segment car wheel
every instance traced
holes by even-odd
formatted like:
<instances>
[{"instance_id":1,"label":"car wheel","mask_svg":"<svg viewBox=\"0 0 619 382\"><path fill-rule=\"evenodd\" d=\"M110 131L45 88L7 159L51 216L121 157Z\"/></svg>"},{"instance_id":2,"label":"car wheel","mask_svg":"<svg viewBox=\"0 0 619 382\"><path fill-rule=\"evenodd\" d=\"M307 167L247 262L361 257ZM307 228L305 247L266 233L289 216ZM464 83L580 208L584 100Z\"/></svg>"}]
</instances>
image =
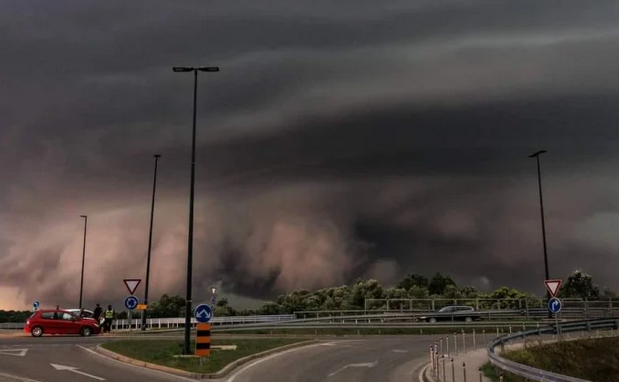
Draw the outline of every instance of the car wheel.
<instances>
[{"instance_id":1,"label":"car wheel","mask_svg":"<svg viewBox=\"0 0 619 382\"><path fill-rule=\"evenodd\" d=\"M34 337L41 337L43 334L43 329L39 326L35 326L31 331L31 335Z\"/></svg>"},{"instance_id":2,"label":"car wheel","mask_svg":"<svg viewBox=\"0 0 619 382\"><path fill-rule=\"evenodd\" d=\"M470 317L466 317L465 320L465 322L471 322L474 320Z\"/></svg>"},{"instance_id":3,"label":"car wheel","mask_svg":"<svg viewBox=\"0 0 619 382\"><path fill-rule=\"evenodd\" d=\"M431 323L436 323L437 321L437 319L435 318L430 318L429 321Z\"/></svg>"},{"instance_id":4,"label":"car wheel","mask_svg":"<svg viewBox=\"0 0 619 382\"><path fill-rule=\"evenodd\" d=\"M88 337L90 336L92 332L90 328L88 327L83 327L80 332L81 336Z\"/></svg>"}]
</instances>

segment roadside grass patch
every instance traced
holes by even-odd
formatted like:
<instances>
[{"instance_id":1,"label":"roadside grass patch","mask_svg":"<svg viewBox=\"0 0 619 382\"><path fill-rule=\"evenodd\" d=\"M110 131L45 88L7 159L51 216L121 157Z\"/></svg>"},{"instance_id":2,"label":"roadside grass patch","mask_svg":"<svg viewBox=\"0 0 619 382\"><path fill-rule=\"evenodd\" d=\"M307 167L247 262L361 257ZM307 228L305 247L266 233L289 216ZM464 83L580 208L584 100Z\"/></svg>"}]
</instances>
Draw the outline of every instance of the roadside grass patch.
<instances>
[{"instance_id":1,"label":"roadside grass patch","mask_svg":"<svg viewBox=\"0 0 619 382\"><path fill-rule=\"evenodd\" d=\"M619 374L619 338L599 338L595 339L584 339L554 343L509 351L504 354L504 358L511 360L515 362L551 372L591 381L602 382L616 382ZM498 377L492 365L488 363L482 369L485 375L493 381L498 381ZM525 382L524 378L509 375L505 375L504 382Z\"/></svg>"},{"instance_id":2,"label":"roadside grass patch","mask_svg":"<svg viewBox=\"0 0 619 382\"><path fill-rule=\"evenodd\" d=\"M182 354L184 342L176 340L121 340L108 342L100 345L104 348L124 356L151 363L196 373L216 373L229 364L241 358L275 348L303 341L303 339L285 338L264 338L266 339L218 340L211 341L212 346L225 345L237 345L237 350L218 350L212 349L210 357L204 359L201 365L199 358L177 358L173 356ZM192 351L196 348L193 340L190 346Z\"/></svg>"}]
</instances>

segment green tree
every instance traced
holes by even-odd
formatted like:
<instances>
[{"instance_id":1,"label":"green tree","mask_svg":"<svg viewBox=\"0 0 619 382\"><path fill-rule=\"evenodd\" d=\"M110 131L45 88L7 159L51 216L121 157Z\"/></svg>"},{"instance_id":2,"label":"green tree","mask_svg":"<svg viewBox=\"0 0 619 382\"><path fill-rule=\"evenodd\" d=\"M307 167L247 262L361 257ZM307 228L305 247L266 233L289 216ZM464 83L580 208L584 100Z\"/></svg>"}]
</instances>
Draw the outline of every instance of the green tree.
<instances>
[{"instance_id":1,"label":"green tree","mask_svg":"<svg viewBox=\"0 0 619 382\"><path fill-rule=\"evenodd\" d=\"M169 296L165 294L161 296L158 302L152 304L148 314L152 318L167 318L180 317L184 316L185 303L185 299L178 295L174 296Z\"/></svg>"},{"instance_id":2,"label":"green tree","mask_svg":"<svg viewBox=\"0 0 619 382\"><path fill-rule=\"evenodd\" d=\"M230 307L227 299L225 298L221 298L223 299L218 300L214 311L214 315L217 316L232 316L236 315L236 311L231 307Z\"/></svg>"},{"instance_id":3,"label":"green tree","mask_svg":"<svg viewBox=\"0 0 619 382\"><path fill-rule=\"evenodd\" d=\"M591 275L588 274L579 270L576 270L568 277L566 282L562 287L559 293L559 296L565 298L578 298L594 300L600 298L600 291L598 286L594 284Z\"/></svg>"},{"instance_id":4,"label":"green tree","mask_svg":"<svg viewBox=\"0 0 619 382\"><path fill-rule=\"evenodd\" d=\"M444 295L446 288L450 285L457 286L454 280L448 276L444 276L440 273L436 273L432 278L429 283L429 293L433 295Z\"/></svg>"},{"instance_id":5,"label":"green tree","mask_svg":"<svg viewBox=\"0 0 619 382\"><path fill-rule=\"evenodd\" d=\"M358 309L365 309L365 299L384 299L385 295L382 286L377 280L371 279L366 281L362 280L358 280L355 284L352 289L351 298L351 304L353 308ZM373 307L368 304L368 308L370 309Z\"/></svg>"},{"instance_id":6,"label":"green tree","mask_svg":"<svg viewBox=\"0 0 619 382\"><path fill-rule=\"evenodd\" d=\"M418 274L410 274L407 276L396 285L397 288L403 289L407 291L414 287L428 288L429 284L428 280L425 276Z\"/></svg>"}]
</instances>

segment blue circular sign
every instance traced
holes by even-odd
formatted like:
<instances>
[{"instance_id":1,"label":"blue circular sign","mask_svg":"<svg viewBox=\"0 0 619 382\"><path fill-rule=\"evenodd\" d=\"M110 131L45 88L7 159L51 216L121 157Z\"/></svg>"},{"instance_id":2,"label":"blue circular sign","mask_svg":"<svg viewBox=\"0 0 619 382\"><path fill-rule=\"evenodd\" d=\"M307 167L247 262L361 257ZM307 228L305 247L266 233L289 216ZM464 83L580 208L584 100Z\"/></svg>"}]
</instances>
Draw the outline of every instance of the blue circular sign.
<instances>
[{"instance_id":1,"label":"blue circular sign","mask_svg":"<svg viewBox=\"0 0 619 382\"><path fill-rule=\"evenodd\" d=\"M39 307L40 306L39 301L34 301L33 304L34 309L37 310Z\"/></svg>"},{"instance_id":2,"label":"blue circular sign","mask_svg":"<svg viewBox=\"0 0 619 382\"><path fill-rule=\"evenodd\" d=\"M558 313L561 311L562 307L562 305L561 300L555 297L552 297L548 302L548 308L551 313Z\"/></svg>"},{"instance_id":3,"label":"blue circular sign","mask_svg":"<svg viewBox=\"0 0 619 382\"><path fill-rule=\"evenodd\" d=\"M139 303L139 301L137 297L133 296L130 296L125 299L125 307L130 310L134 310L137 306Z\"/></svg>"},{"instance_id":4,"label":"blue circular sign","mask_svg":"<svg viewBox=\"0 0 619 382\"><path fill-rule=\"evenodd\" d=\"M212 310L210 306L206 304L200 304L195 308L195 312L194 314L197 321L201 323L208 323L211 319L213 315L213 314Z\"/></svg>"}]
</instances>

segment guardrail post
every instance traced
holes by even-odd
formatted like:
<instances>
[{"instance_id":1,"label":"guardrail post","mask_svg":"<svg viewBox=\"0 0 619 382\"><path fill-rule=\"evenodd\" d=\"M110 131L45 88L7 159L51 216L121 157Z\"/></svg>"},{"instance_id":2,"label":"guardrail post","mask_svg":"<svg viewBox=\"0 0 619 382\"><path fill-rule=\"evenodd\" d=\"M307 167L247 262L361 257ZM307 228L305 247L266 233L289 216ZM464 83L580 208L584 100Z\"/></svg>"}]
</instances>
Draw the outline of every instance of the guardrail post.
<instances>
[{"instance_id":1,"label":"guardrail post","mask_svg":"<svg viewBox=\"0 0 619 382\"><path fill-rule=\"evenodd\" d=\"M464 362L463 363L462 365L463 369L463 374L464 382L467 382L466 370L466 366Z\"/></svg>"},{"instance_id":2,"label":"guardrail post","mask_svg":"<svg viewBox=\"0 0 619 382\"><path fill-rule=\"evenodd\" d=\"M455 332L454 332L453 336L454 340L454 352L456 356L458 355L457 338L457 336Z\"/></svg>"},{"instance_id":3,"label":"guardrail post","mask_svg":"<svg viewBox=\"0 0 619 382\"><path fill-rule=\"evenodd\" d=\"M479 382L483 382L482 379L482 369L481 367L478 369L479 373Z\"/></svg>"},{"instance_id":4,"label":"guardrail post","mask_svg":"<svg viewBox=\"0 0 619 382\"><path fill-rule=\"evenodd\" d=\"M509 333L512 334L512 326L513 325L509 324Z\"/></svg>"},{"instance_id":5,"label":"guardrail post","mask_svg":"<svg viewBox=\"0 0 619 382\"><path fill-rule=\"evenodd\" d=\"M474 328L473 330L473 348L475 351L476 347L476 332Z\"/></svg>"},{"instance_id":6,"label":"guardrail post","mask_svg":"<svg viewBox=\"0 0 619 382\"><path fill-rule=\"evenodd\" d=\"M455 382L455 369L454 360L452 357L451 361L452 377L452 382Z\"/></svg>"},{"instance_id":7,"label":"guardrail post","mask_svg":"<svg viewBox=\"0 0 619 382\"><path fill-rule=\"evenodd\" d=\"M466 353L466 348L465 333L463 329L462 328L462 332L463 348L463 353Z\"/></svg>"},{"instance_id":8,"label":"guardrail post","mask_svg":"<svg viewBox=\"0 0 619 382\"><path fill-rule=\"evenodd\" d=\"M450 336L446 335L446 351L448 358L450 355L449 338L449 337Z\"/></svg>"},{"instance_id":9,"label":"guardrail post","mask_svg":"<svg viewBox=\"0 0 619 382\"><path fill-rule=\"evenodd\" d=\"M484 345L487 345L487 340L486 333L485 329L482 329L483 336L484 340Z\"/></svg>"}]
</instances>

